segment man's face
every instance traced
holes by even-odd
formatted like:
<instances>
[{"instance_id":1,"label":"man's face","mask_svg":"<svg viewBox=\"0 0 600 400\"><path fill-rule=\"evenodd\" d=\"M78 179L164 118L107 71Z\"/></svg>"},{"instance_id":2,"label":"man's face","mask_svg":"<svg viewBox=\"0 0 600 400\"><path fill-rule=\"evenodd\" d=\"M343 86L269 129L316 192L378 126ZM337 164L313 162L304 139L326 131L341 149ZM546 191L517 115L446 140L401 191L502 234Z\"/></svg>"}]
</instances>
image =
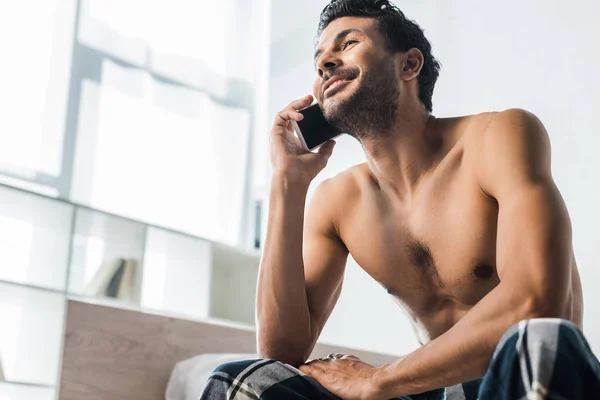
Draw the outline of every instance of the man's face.
<instances>
[{"instance_id":1,"label":"man's face","mask_svg":"<svg viewBox=\"0 0 600 400\"><path fill-rule=\"evenodd\" d=\"M375 19L356 17L342 17L331 22L323 32L316 49L315 64L317 75L313 88L314 94L321 106L327 120L342 130L360 138L369 131L387 129L392 123L396 112L399 95L399 88L394 57L387 51L384 39L375 24Z\"/></svg>"}]
</instances>

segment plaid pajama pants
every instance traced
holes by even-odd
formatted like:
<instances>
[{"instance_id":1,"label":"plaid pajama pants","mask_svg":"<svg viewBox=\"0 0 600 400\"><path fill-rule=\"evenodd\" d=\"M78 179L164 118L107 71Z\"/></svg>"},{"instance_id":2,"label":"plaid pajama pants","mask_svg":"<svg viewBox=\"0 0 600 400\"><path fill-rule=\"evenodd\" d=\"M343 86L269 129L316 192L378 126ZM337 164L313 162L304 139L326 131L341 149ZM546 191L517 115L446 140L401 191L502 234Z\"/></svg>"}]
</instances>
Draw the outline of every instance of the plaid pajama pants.
<instances>
[{"instance_id":1,"label":"plaid pajama pants","mask_svg":"<svg viewBox=\"0 0 600 400\"><path fill-rule=\"evenodd\" d=\"M398 398L402 400L521 400L535 400L550 399L555 400L600 399L600 365L580 330L569 321L557 319L533 319L520 322L508 330L499 343L485 376L481 379L420 394ZM317 382L291 366L272 360L249 360L225 364L217 368L211 375L200 400L239 399L243 400L258 399L271 400L290 399L340 400L337 396L330 393Z\"/></svg>"}]
</instances>

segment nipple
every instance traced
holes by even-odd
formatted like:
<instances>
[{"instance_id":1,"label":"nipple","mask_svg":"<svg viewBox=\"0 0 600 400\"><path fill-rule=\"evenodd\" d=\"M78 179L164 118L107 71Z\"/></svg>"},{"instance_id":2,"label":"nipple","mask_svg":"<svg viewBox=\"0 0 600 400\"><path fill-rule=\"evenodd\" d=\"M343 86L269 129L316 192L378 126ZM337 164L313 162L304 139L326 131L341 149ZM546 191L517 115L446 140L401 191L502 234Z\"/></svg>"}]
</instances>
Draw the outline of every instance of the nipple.
<instances>
[{"instance_id":1,"label":"nipple","mask_svg":"<svg viewBox=\"0 0 600 400\"><path fill-rule=\"evenodd\" d=\"M494 268L489 265L480 265L475 268L474 273L476 277L482 279L486 279L490 278L493 274L494 270Z\"/></svg>"}]
</instances>

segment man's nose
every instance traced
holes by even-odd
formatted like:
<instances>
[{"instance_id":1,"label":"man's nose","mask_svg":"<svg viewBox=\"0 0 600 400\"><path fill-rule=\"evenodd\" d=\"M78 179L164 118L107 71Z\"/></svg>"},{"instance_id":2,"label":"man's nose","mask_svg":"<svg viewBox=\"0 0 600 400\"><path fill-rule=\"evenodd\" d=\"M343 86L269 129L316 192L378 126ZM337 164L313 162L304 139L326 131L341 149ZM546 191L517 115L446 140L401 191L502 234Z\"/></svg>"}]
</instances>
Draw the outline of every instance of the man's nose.
<instances>
[{"instance_id":1,"label":"man's nose","mask_svg":"<svg viewBox=\"0 0 600 400\"><path fill-rule=\"evenodd\" d=\"M334 69L340 66L342 62L338 58L331 54L323 54L319 59L317 65L318 73L319 77L323 77L325 73Z\"/></svg>"}]
</instances>

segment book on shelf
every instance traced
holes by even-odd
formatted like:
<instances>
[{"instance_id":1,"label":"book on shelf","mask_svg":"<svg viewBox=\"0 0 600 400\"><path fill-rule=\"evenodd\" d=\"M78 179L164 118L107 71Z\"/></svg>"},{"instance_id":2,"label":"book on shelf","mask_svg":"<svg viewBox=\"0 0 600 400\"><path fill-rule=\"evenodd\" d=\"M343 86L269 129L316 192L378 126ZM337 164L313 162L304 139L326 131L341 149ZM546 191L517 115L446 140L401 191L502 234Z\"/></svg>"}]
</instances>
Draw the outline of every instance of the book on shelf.
<instances>
[{"instance_id":1,"label":"book on shelf","mask_svg":"<svg viewBox=\"0 0 600 400\"><path fill-rule=\"evenodd\" d=\"M124 266L123 273L116 297L119 299L129 301L134 300L134 291L137 272L137 264L136 260L132 259L127 259Z\"/></svg>"},{"instance_id":2,"label":"book on shelf","mask_svg":"<svg viewBox=\"0 0 600 400\"><path fill-rule=\"evenodd\" d=\"M124 260L120 258L110 261L106 261L100 266L91 280L85 287L83 293L84 295L89 296L96 297L104 294Z\"/></svg>"},{"instance_id":3,"label":"book on shelf","mask_svg":"<svg viewBox=\"0 0 600 400\"><path fill-rule=\"evenodd\" d=\"M109 281L103 294L107 297L116 298L122 281L126 264L126 259L120 259L119 264L116 270Z\"/></svg>"},{"instance_id":4,"label":"book on shelf","mask_svg":"<svg viewBox=\"0 0 600 400\"><path fill-rule=\"evenodd\" d=\"M92 279L84 289L84 295L95 297L102 297L102 296L129 301L134 300L137 271L137 261L134 259L119 258L114 260L105 262L101 265Z\"/></svg>"}]
</instances>

